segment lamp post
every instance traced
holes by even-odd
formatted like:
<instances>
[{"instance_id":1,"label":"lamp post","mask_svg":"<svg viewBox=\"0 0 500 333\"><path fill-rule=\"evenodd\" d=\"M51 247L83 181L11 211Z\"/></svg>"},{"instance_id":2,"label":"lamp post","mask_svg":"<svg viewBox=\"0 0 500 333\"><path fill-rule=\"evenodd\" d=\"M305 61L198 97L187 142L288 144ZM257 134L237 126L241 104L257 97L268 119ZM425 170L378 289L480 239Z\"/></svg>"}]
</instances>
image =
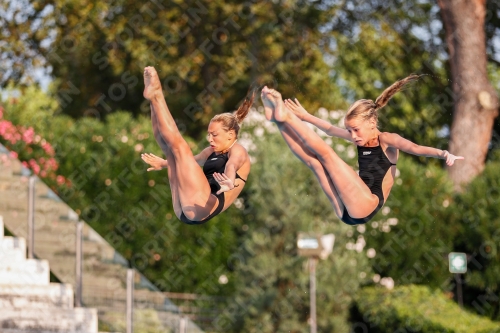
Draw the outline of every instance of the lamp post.
<instances>
[{"instance_id":1,"label":"lamp post","mask_svg":"<svg viewBox=\"0 0 500 333\"><path fill-rule=\"evenodd\" d=\"M310 333L317 333L316 306L316 266L319 258L326 259L332 251L334 243L335 237L333 234L323 235L312 235L304 233L299 233L297 241L298 255L308 257L308 262L310 277Z\"/></svg>"}]
</instances>

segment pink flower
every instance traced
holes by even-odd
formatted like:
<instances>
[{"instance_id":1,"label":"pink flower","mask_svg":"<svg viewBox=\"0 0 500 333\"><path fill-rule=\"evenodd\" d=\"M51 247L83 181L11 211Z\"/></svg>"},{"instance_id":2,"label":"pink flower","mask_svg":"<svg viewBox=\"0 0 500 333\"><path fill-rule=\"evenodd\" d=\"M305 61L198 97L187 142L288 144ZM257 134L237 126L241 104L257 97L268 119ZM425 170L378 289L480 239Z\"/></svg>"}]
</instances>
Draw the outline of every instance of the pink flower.
<instances>
[{"instance_id":1,"label":"pink flower","mask_svg":"<svg viewBox=\"0 0 500 333\"><path fill-rule=\"evenodd\" d=\"M32 168L33 171L37 176L40 172L40 166L37 164L33 165Z\"/></svg>"},{"instance_id":2,"label":"pink flower","mask_svg":"<svg viewBox=\"0 0 500 333\"><path fill-rule=\"evenodd\" d=\"M60 185L61 185L65 183L65 179L62 175L58 175L56 178L56 180L59 186Z\"/></svg>"},{"instance_id":3,"label":"pink flower","mask_svg":"<svg viewBox=\"0 0 500 333\"><path fill-rule=\"evenodd\" d=\"M1 120L0 123L0 135L5 135L5 133L13 127L11 122L3 120Z\"/></svg>"},{"instance_id":4,"label":"pink flower","mask_svg":"<svg viewBox=\"0 0 500 333\"><path fill-rule=\"evenodd\" d=\"M46 165L48 165L51 170L56 171L58 168L58 164L56 160L52 157L48 159Z\"/></svg>"},{"instance_id":5,"label":"pink flower","mask_svg":"<svg viewBox=\"0 0 500 333\"><path fill-rule=\"evenodd\" d=\"M44 178L47 176L47 172L44 170L40 172L40 176Z\"/></svg>"},{"instance_id":6,"label":"pink flower","mask_svg":"<svg viewBox=\"0 0 500 333\"><path fill-rule=\"evenodd\" d=\"M22 140L29 144L33 143L34 139L34 137L35 133L33 128L31 127L29 127L22 135Z\"/></svg>"},{"instance_id":7,"label":"pink flower","mask_svg":"<svg viewBox=\"0 0 500 333\"><path fill-rule=\"evenodd\" d=\"M10 156L14 158L18 158L18 153L14 151L10 151Z\"/></svg>"},{"instance_id":8,"label":"pink flower","mask_svg":"<svg viewBox=\"0 0 500 333\"><path fill-rule=\"evenodd\" d=\"M46 153L52 156L54 155L54 150L52 146L47 142L43 142L42 144L42 148L44 149Z\"/></svg>"}]
</instances>

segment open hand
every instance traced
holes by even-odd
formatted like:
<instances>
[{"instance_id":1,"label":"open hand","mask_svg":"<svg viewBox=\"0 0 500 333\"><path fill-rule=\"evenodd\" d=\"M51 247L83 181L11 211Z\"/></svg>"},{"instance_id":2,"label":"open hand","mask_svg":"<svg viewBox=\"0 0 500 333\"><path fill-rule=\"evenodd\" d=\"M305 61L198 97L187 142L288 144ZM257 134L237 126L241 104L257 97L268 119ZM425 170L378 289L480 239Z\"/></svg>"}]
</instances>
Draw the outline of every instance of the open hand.
<instances>
[{"instance_id":1,"label":"open hand","mask_svg":"<svg viewBox=\"0 0 500 333\"><path fill-rule=\"evenodd\" d=\"M445 150L443 151L444 153L443 157L446 161L446 163L448 166L452 166L454 164L455 160L462 160L465 158L461 156L456 156L452 154Z\"/></svg>"},{"instance_id":2,"label":"open hand","mask_svg":"<svg viewBox=\"0 0 500 333\"><path fill-rule=\"evenodd\" d=\"M218 195L218 194L229 191L237 187L229 177L223 173L222 174L218 173L214 173L213 175L214 179L218 182L221 188L220 189L216 194Z\"/></svg>"},{"instance_id":3,"label":"open hand","mask_svg":"<svg viewBox=\"0 0 500 333\"><path fill-rule=\"evenodd\" d=\"M285 106L296 115L299 119L303 120L303 117L308 113L302 106L299 101L295 98L294 100L290 99L285 99L284 102Z\"/></svg>"},{"instance_id":4,"label":"open hand","mask_svg":"<svg viewBox=\"0 0 500 333\"><path fill-rule=\"evenodd\" d=\"M144 153L146 154L141 154L141 159L142 157L143 161L150 165L151 167L147 169L148 173L150 171L157 171L162 170L162 169L167 167L167 160L161 158L151 153Z\"/></svg>"}]
</instances>

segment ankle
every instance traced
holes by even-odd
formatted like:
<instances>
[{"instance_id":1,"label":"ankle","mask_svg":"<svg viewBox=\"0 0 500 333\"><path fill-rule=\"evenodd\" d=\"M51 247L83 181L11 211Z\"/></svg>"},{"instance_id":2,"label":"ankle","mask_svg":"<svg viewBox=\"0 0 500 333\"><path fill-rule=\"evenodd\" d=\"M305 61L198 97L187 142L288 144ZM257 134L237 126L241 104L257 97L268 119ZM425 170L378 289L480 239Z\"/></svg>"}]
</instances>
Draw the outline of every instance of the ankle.
<instances>
[{"instance_id":1,"label":"ankle","mask_svg":"<svg viewBox=\"0 0 500 333\"><path fill-rule=\"evenodd\" d=\"M159 100L164 99L163 91L160 89L156 90L153 94L153 95L151 99L152 100L158 101Z\"/></svg>"}]
</instances>

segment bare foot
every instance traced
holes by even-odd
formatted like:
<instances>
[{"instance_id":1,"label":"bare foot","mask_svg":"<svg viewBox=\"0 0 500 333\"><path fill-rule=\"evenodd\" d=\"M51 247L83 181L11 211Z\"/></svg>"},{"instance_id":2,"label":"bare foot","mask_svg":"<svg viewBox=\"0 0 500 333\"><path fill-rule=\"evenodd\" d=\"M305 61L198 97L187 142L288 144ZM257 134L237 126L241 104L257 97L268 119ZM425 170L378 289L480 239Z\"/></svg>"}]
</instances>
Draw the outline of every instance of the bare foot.
<instances>
[{"instance_id":1,"label":"bare foot","mask_svg":"<svg viewBox=\"0 0 500 333\"><path fill-rule=\"evenodd\" d=\"M261 92L261 99L263 103L265 112L265 116L268 121L275 121L274 117L273 115L275 106L272 102L268 97L269 91L270 89L266 86L265 85Z\"/></svg>"},{"instance_id":2,"label":"bare foot","mask_svg":"<svg viewBox=\"0 0 500 333\"><path fill-rule=\"evenodd\" d=\"M281 94L277 91L266 86L262 89L261 98L264 105L266 119L273 121L282 122L286 121L287 117L287 113L284 107Z\"/></svg>"},{"instance_id":3,"label":"bare foot","mask_svg":"<svg viewBox=\"0 0 500 333\"><path fill-rule=\"evenodd\" d=\"M143 94L143 95L146 99L150 100L155 97L158 93L162 94L161 84L156 71L154 67L149 66L144 68L144 82L145 88Z\"/></svg>"}]
</instances>

